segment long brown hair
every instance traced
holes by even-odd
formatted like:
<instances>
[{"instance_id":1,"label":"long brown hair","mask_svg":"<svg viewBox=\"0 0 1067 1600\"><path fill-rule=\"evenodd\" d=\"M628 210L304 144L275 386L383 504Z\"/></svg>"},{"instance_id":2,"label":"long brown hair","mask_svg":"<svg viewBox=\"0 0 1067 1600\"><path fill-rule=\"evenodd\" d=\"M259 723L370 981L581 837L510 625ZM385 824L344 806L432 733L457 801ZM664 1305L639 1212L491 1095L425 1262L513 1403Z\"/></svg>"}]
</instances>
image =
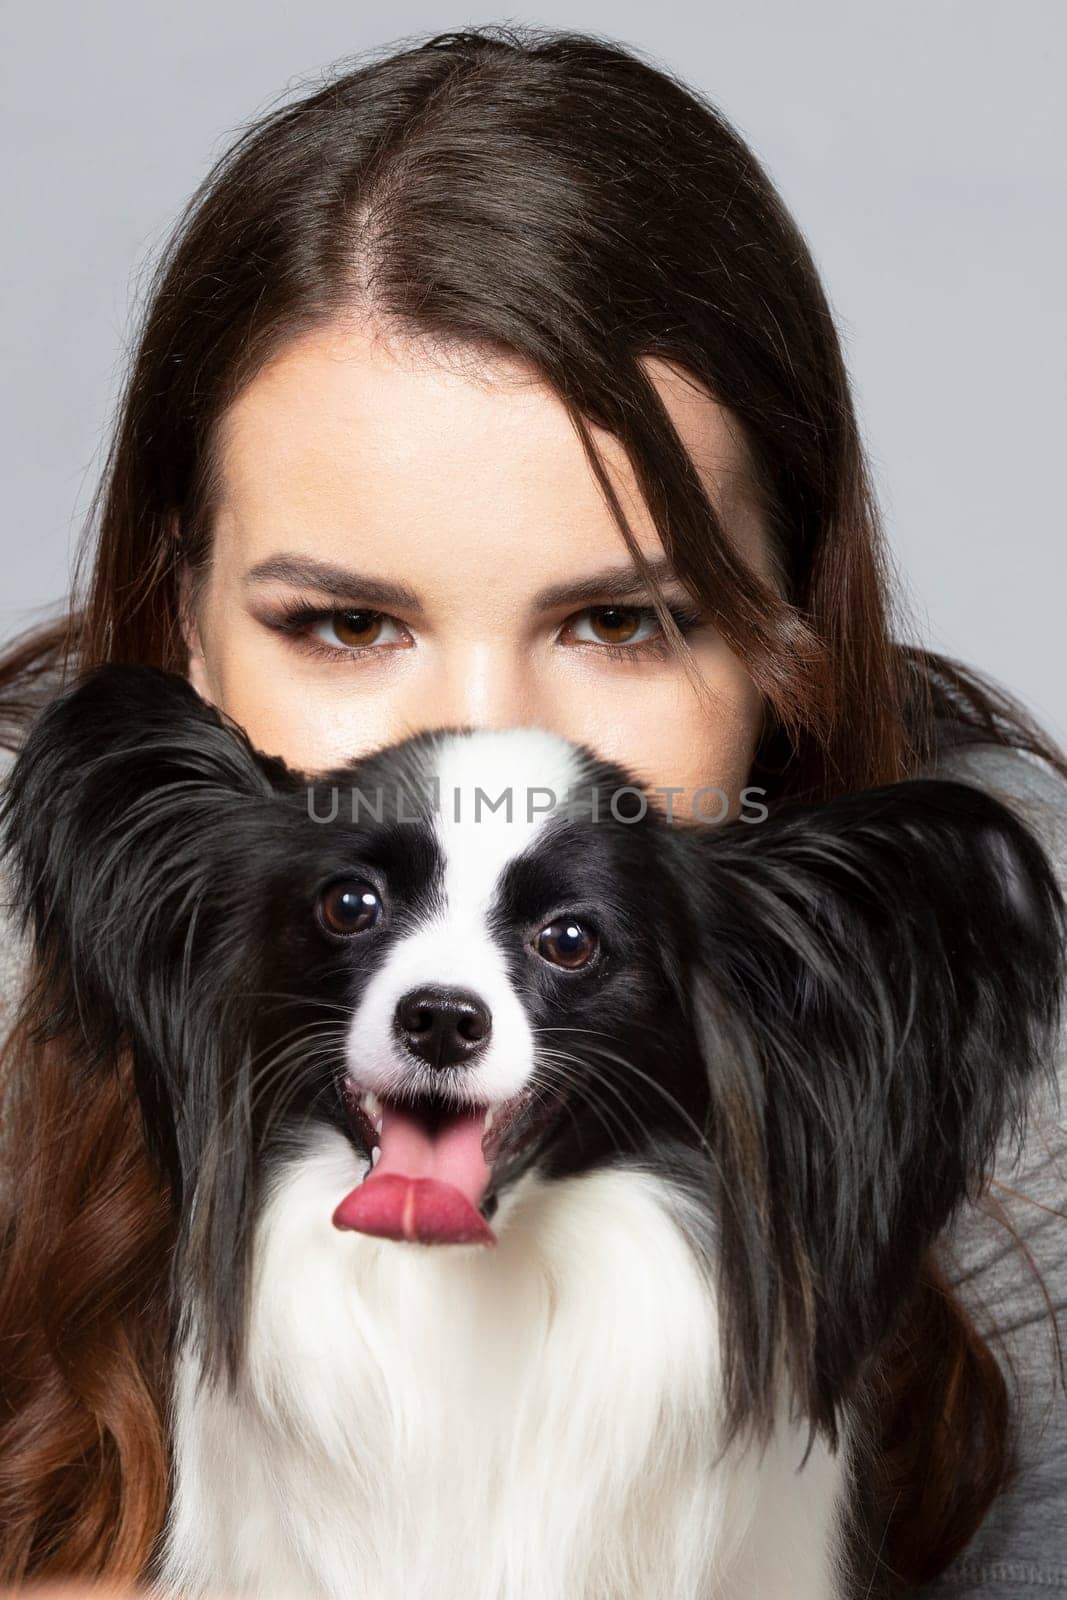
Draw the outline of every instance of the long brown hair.
<instances>
[{"instance_id":1,"label":"long brown hair","mask_svg":"<svg viewBox=\"0 0 1067 1600\"><path fill-rule=\"evenodd\" d=\"M1013 698L956 662L894 638L890 570L834 322L809 251L763 169L719 111L660 66L593 35L498 27L444 34L371 55L250 125L211 170L181 218L152 283L82 552L94 562L61 618L18 641L0 664L2 734L14 749L32 712L74 668L106 661L148 662L183 671L179 575L205 570L220 479L217 424L236 395L288 339L342 312L363 314L436 348L468 348L525 359L562 398L635 561L642 559L594 445L589 422L610 430L625 446L672 564L750 671L770 713L751 774L773 800L825 797L912 775L953 743L979 739L1032 750L1067 778L1067 759ZM11 1193L0 1236L0 1580L76 1575L121 1580L143 1576L165 1513L168 1474L165 1381L170 1310L164 1292L172 1220L167 1196L146 1155L130 1082L79 1073L76 1041L43 1043L31 987L7 1046L3 1082ZM886 1561L906 1580L940 1571L976 1528L1011 1465L1009 1410L998 1365L930 1260L897 1342L879 1364ZM782 596L760 581L735 552L642 364L658 356L687 371L736 417L784 586ZM684 659L684 643L652 582L660 621Z\"/></svg>"}]
</instances>

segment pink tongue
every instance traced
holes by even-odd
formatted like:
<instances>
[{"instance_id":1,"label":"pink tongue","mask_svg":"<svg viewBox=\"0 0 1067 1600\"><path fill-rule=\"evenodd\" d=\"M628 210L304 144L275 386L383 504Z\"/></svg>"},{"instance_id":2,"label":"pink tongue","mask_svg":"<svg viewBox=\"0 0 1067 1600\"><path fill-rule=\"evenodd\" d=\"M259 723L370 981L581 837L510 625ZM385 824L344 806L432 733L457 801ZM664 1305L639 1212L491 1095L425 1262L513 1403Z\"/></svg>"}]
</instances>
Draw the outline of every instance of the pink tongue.
<instances>
[{"instance_id":1,"label":"pink tongue","mask_svg":"<svg viewBox=\"0 0 1067 1600\"><path fill-rule=\"evenodd\" d=\"M496 1237L478 1209L488 1187L490 1172L481 1148L486 1110L456 1113L442 1120L436 1132L429 1132L420 1120L398 1107L385 1106L382 1112L379 1160L368 1176L337 1205L332 1219L335 1226L387 1238L428 1243L496 1243Z\"/></svg>"}]
</instances>

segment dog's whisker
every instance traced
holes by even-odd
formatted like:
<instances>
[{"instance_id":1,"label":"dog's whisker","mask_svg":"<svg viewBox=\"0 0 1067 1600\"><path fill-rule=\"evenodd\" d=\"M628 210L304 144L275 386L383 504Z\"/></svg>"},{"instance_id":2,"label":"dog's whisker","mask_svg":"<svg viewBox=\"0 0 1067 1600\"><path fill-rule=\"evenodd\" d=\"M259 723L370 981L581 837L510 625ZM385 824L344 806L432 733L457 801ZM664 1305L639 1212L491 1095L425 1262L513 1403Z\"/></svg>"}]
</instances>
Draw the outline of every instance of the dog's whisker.
<instances>
[{"instance_id":1,"label":"dog's whisker","mask_svg":"<svg viewBox=\"0 0 1067 1600\"><path fill-rule=\"evenodd\" d=\"M612 1131L612 1124L606 1119L609 1113L614 1117L614 1131L621 1132L625 1138L626 1126L619 1117L601 1100L588 1096L589 1103L600 1118L602 1124L610 1135ZM541 1053L539 1058L546 1066L555 1069L559 1063L572 1068L579 1063L572 1057L560 1052L557 1061ZM560 1072L560 1080L566 1085L574 1082L572 1077Z\"/></svg>"},{"instance_id":2,"label":"dog's whisker","mask_svg":"<svg viewBox=\"0 0 1067 1600\"><path fill-rule=\"evenodd\" d=\"M329 1060L337 1053L321 1043L314 1044L308 1039L313 1030L303 1026L284 1036L289 1042L281 1048L275 1040L265 1047L259 1056L250 1058L246 1070L247 1094L238 1096L227 1108L220 1120L222 1125L239 1115L243 1118L246 1135L251 1136L252 1118L256 1105L277 1081L281 1080L291 1069L293 1060L313 1061L317 1050L324 1061ZM335 1042L335 1023L322 1023L320 1028L329 1034L331 1045ZM261 1066L257 1064L268 1049L271 1053ZM296 1084L297 1093L304 1082L301 1078Z\"/></svg>"},{"instance_id":3,"label":"dog's whisker","mask_svg":"<svg viewBox=\"0 0 1067 1600\"><path fill-rule=\"evenodd\" d=\"M703 1148L710 1150L704 1133L674 1095L656 1079L637 1066L631 1058L623 1056L602 1045L585 1046L595 1054L614 1062L633 1076L654 1089L691 1129ZM587 1029L539 1028L536 1033L563 1032L579 1032L592 1037L609 1037L601 1030ZM581 1060L587 1059L582 1055Z\"/></svg>"}]
</instances>

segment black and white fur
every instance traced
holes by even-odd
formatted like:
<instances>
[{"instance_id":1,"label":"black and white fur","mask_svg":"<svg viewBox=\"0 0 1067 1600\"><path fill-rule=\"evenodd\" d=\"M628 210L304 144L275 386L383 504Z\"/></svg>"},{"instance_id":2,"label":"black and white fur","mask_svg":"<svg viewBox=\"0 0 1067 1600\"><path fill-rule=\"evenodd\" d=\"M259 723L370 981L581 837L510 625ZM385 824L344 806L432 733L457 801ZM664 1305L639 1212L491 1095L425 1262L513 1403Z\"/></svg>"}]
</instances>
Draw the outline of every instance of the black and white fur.
<instances>
[{"instance_id":1,"label":"black and white fur","mask_svg":"<svg viewBox=\"0 0 1067 1600\"><path fill-rule=\"evenodd\" d=\"M864 1381L914 1282L921 1256L965 1195L978 1190L1005 1129L1023 1131L1026 1097L1048 1062L1061 994L1064 911L1047 859L1020 819L967 783L923 778L725 826L562 808L526 820L526 790L609 796L633 781L586 750L540 729L428 732L313 782L261 753L178 678L147 668L101 667L57 698L33 726L8 782L2 817L20 903L37 941L51 1030L76 1033L92 1072L131 1048L148 1145L171 1186L181 1226L174 1276L173 1501L154 1576L163 1590L358 1600L731 1600L754 1596L831 1600L867 1583L849 1551L850 1503L865 1461ZM383 1097L428 1092L496 1108L533 1089L503 1138L486 1207L497 1246L429 1246L338 1230L330 1213L371 1168L373 1123L356 1109L368 1089ZM468 1062L435 1071L406 1051L392 1027L399 999L420 984L455 986L485 1003L492 1030ZM328 932L318 914L324 887L342 880L373 886L380 920L354 937ZM594 932L597 955L587 970L565 970L538 954L537 932L559 916ZM349 791L426 793L433 774L441 806L351 822ZM473 819L471 797L509 786L517 803Z\"/></svg>"}]
</instances>

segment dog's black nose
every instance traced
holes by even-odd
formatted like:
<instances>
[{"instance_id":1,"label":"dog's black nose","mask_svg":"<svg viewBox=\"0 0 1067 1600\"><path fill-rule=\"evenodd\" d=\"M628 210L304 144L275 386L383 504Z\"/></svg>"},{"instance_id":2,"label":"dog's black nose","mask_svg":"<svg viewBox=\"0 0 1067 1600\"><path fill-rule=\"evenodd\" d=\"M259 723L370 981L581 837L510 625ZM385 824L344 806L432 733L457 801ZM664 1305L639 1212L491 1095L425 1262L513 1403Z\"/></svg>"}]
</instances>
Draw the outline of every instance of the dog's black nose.
<instances>
[{"instance_id":1,"label":"dog's black nose","mask_svg":"<svg viewBox=\"0 0 1067 1600\"><path fill-rule=\"evenodd\" d=\"M491 1029L491 1014L483 1002L472 992L459 989L425 986L411 991L400 999L395 1010L394 1027L399 1037L408 1050L432 1066L443 1067L466 1063L486 1047Z\"/></svg>"}]
</instances>

